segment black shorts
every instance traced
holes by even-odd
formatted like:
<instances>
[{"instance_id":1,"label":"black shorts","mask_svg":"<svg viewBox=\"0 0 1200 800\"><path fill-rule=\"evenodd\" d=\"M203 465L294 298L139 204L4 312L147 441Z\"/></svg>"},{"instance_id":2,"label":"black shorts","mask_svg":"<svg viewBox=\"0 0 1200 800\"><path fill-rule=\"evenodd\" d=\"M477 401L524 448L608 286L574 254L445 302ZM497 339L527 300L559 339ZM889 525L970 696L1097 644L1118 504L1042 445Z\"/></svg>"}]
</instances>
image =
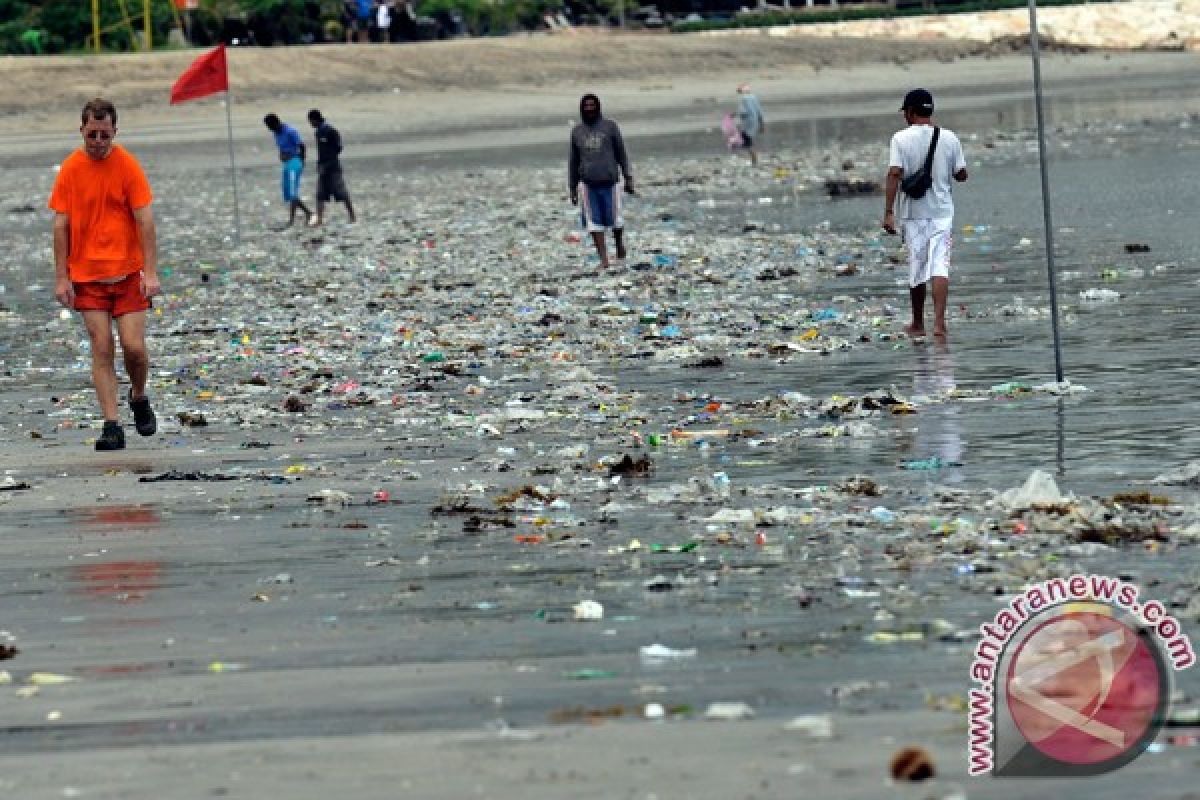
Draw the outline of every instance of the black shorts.
<instances>
[{"instance_id":1,"label":"black shorts","mask_svg":"<svg viewBox=\"0 0 1200 800\"><path fill-rule=\"evenodd\" d=\"M751 136L744 132L741 132L742 144L743 147L749 148L753 147L753 140Z\"/></svg>"},{"instance_id":2,"label":"black shorts","mask_svg":"<svg viewBox=\"0 0 1200 800\"><path fill-rule=\"evenodd\" d=\"M327 202L332 199L341 202L349 202L349 197L341 166L332 168L318 168L318 173L316 194L318 202Z\"/></svg>"}]
</instances>

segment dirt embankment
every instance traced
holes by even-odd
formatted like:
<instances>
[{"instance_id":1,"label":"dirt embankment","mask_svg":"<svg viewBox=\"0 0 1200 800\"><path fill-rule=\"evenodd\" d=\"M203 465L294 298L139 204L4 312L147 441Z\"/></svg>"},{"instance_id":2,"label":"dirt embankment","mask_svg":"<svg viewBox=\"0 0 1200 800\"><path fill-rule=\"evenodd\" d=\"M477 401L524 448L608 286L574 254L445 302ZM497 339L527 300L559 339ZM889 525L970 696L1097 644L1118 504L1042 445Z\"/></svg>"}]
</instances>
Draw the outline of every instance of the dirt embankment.
<instances>
[{"instance_id":1,"label":"dirt embankment","mask_svg":"<svg viewBox=\"0 0 1200 800\"><path fill-rule=\"evenodd\" d=\"M580 31L573 33L396 45L335 45L283 48L238 48L229 51L231 86L238 101L255 102L299 93L314 97L386 91L418 91L512 87L546 87L620 81L652 82L669 77L806 67L821 68L959 57L994 52L993 45L953 40L896 42L877 39L614 34ZM36 113L78 104L83 96L102 94L124 108L164 103L173 82L199 51L102 56L8 57L0 59L0 111L7 114Z\"/></svg>"}]
</instances>

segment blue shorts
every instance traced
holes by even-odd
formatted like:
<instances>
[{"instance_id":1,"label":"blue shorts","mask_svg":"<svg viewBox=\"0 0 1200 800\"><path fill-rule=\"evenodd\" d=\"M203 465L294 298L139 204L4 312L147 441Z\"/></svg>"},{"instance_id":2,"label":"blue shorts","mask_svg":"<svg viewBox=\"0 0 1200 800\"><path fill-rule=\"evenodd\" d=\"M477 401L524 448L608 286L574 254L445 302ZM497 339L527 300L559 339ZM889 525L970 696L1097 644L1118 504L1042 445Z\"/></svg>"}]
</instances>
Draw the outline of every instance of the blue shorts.
<instances>
[{"instance_id":1,"label":"blue shorts","mask_svg":"<svg viewBox=\"0 0 1200 800\"><path fill-rule=\"evenodd\" d=\"M621 184L606 187L590 186L581 182L579 186L579 195L582 201L581 220L588 232L602 232L607 229L620 229L624 227L621 212Z\"/></svg>"},{"instance_id":2,"label":"blue shorts","mask_svg":"<svg viewBox=\"0 0 1200 800\"><path fill-rule=\"evenodd\" d=\"M299 199L299 192L304 163L300 158L296 157L284 162L282 173L282 193L284 201L290 203Z\"/></svg>"}]
</instances>

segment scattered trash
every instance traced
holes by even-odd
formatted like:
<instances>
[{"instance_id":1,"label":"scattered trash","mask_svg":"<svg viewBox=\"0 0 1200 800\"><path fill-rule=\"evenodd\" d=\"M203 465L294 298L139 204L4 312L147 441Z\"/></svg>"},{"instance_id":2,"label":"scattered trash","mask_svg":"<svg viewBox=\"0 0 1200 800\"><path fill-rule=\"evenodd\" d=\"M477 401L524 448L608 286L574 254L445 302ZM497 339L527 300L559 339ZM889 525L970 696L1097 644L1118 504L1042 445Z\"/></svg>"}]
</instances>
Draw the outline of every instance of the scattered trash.
<instances>
[{"instance_id":1,"label":"scattered trash","mask_svg":"<svg viewBox=\"0 0 1200 800\"><path fill-rule=\"evenodd\" d=\"M283 406L284 411L291 413L302 413L308 411L311 405L296 395L289 395L285 400Z\"/></svg>"},{"instance_id":2,"label":"scattered trash","mask_svg":"<svg viewBox=\"0 0 1200 800\"><path fill-rule=\"evenodd\" d=\"M820 739L831 739L834 735L834 727L832 718L829 714L799 715L785 725L785 731L801 733L811 738Z\"/></svg>"},{"instance_id":3,"label":"scattered trash","mask_svg":"<svg viewBox=\"0 0 1200 800\"><path fill-rule=\"evenodd\" d=\"M0 501L21 514L43 495L105 511L137 490L163 497L164 541L196 519L212 521L193 540L238 560L237 541L267 548L208 592L268 634L206 655L235 658L270 652L295 627L352 640L379 616L412 622L414 659L428 656L425 638L447 619L472 659L496 642L512 642L542 672L516 693L563 690L553 721L671 720L682 714L668 699L692 690L699 710L713 697L744 697L791 732L791 743L835 737L832 715L800 715L768 692L741 693L736 682L800 660L858 652L881 664L966 648L973 618L935 619L965 598L969 608L1095 558L1124 564L1131 550L1160 546L1170 560L1200 522L1187 491L1070 497L1040 478L998 494L982 487L1007 453L985 415L1025 420L1059 406L1096 410L1084 387L1044 381L1023 361L969 358L980 335L1005 343L1047 328L1049 309L1024 270L1034 243L1007 226L964 225L960 243L971 268L970 306L952 305L950 351L932 339L918 346L901 332L909 316L900 243L853 210L881 190L863 170L877 163L878 141L859 148L836 141L816 159L799 152L764 171L703 158L644 167L645 198L631 202L630 257L603 271L562 194L560 169L484 168L384 171L356 189L372 217L356 226L250 235L219 258L201 250L212 230L185 223L195 197L164 206L164 248L180 264L152 323L157 341L151 389L165 429L117 460L69 456L99 426L93 399L81 389L90 360L75 314L44 314L51 287L10 279L0 322L21 322L22 307L37 310L37 337L6 337L1 378L14 390L4 428L19 446L47 452L47 466L3 477ZM1115 261L1110 233L1098 261L1078 237L1065 242L1078 268L1061 322L1098 349L1122 313L1118 288L1146 302L1158 283ZM116 607L178 584L166 567L159 576L97 578L78 610L103 628L109 610L150 612L161 603ZM68 517L70 570L124 558L129 542ZM889 708L897 693L865 680L832 686L828 705L854 715ZM9 218L12 274L45 260L46 232ZM747 719L755 712L743 702L708 706L709 719ZM42 591L44 569L10 570L23 591ZM218 225L227 203L197 184ZM926 698L932 709L959 714L957 697ZM208 680L220 674L251 668L214 660ZM1173 485L1200 488L1200 467ZM1185 295L1158 313L1187 311ZM1016 138L1006 153L1023 155L1028 140ZM828 204L824 193L859 198ZM44 355L21 339L43 339ZM1190 281L1180 265L1170 283ZM517 737L501 719L495 732Z\"/></svg>"},{"instance_id":4,"label":"scattered trash","mask_svg":"<svg viewBox=\"0 0 1200 800\"><path fill-rule=\"evenodd\" d=\"M344 491L331 489L326 488L314 493L310 494L306 499L308 503L322 506L328 509L334 509L343 508L351 504L352 498L350 494Z\"/></svg>"},{"instance_id":5,"label":"scattered trash","mask_svg":"<svg viewBox=\"0 0 1200 800\"><path fill-rule=\"evenodd\" d=\"M741 702L713 702L707 708L704 715L705 719L720 721L731 721L749 719L755 717L755 710L750 706Z\"/></svg>"},{"instance_id":6,"label":"scattered trash","mask_svg":"<svg viewBox=\"0 0 1200 800\"><path fill-rule=\"evenodd\" d=\"M890 524L896 521L896 514L883 506L879 506L871 509L870 513L873 518L879 522L885 524Z\"/></svg>"},{"instance_id":7,"label":"scattered trash","mask_svg":"<svg viewBox=\"0 0 1200 800\"><path fill-rule=\"evenodd\" d=\"M196 471L184 471L172 469L158 475L138 477L139 482L148 483L170 481L190 481L213 482L245 480L278 480L277 476L253 475L234 475L219 473L211 473Z\"/></svg>"},{"instance_id":8,"label":"scattered trash","mask_svg":"<svg viewBox=\"0 0 1200 800\"><path fill-rule=\"evenodd\" d=\"M573 724L584 723L595 724L607 720L621 718L627 714L627 709L619 704L603 708L593 708L575 707L555 710L550 712L548 716L550 722L554 724Z\"/></svg>"},{"instance_id":9,"label":"scattered trash","mask_svg":"<svg viewBox=\"0 0 1200 800\"><path fill-rule=\"evenodd\" d=\"M1079 292L1080 299L1085 302L1098 303L1116 302L1121 298L1121 294L1114 290L1093 288L1085 290Z\"/></svg>"},{"instance_id":10,"label":"scattered trash","mask_svg":"<svg viewBox=\"0 0 1200 800\"><path fill-rule=\"evenodd\" d=\"M609 679L619 677L616 672L608 670L588 668L563 672L563 677L569 680L598 680Z\"/></svg>"},{"instance_id":11,"label":"scattered trash","mask_svg":"<svg viewBox=\"0 0 1200 800\"><path fill-rule=\"evenodd\" d=\"M890 770L893 780L900 782L922 782L935 777L936 772L932 758L928 752L922 748L916 747L906 747L897 752L891 759Z\"/></svg>"},{"instance_id":12,"label":"scattered trash","mask_svg":"<svg viewBox=\"0 0 1200 800\"><path fill-rule=\"evenodd\" d=\"M649 666L657 666L682 660L693 658L697 655L697 648L675 649L659 644L646 645L639 648L639 656L642 663Z\"/></svg>"},{"instance_id":13,"label":"scattered trash","mask_svg":"<svg viewBox=\"0 0 1200 800\"><path fill-rule=\"evenodd\" d=\"M27 683L34 686L48 686L64 684L78 681L77 677L66 675L53 673L39 672L33 672L27 679Z\"/></svg>"},{"instance_id":14,"label":"scattered trash","mask_svg":"<svg viewBox=\"0 0 1200 800\"><path fill-rule=\"evenodd\" d=\"M1181 467L1161 474L1152 479L1150 483L1161 485L1169 485L1190 487L1195 488L1200 486L1200 462L1193 462Z\"/></svg>"},{"instance_id":15,"label":"scattered trash","mask_svg":"<svg viewBox=\"0 0 1200 800\"><path fill-rule=\"evenodd\" d=\"M1054 479L1048 474L1040 470L1034 470L1022 486L1002 492L997 498L997 503L1011 513L1032 508L1060 507L1071 502L1072 498L1064 495L1060 492Z\"/></svg>"},{"instance_id":16,"label":"scattered trash","mask_svg":"<svg viewBox=\"0 0 1200 800\"><path fill-rule=\"evenodd\" d=\"M585 600L573 606L574 618L581 621L589 621L600 620L604 618L604 608L600 603L589 600Z\"/></svg>"},{"instance_id":17,"label":"scattered trash","mask_svg":"<svg viewBox=\"0 0 1200 800\"><path fill-rule=\"evenodd\" d=\"M646 591L653 592L664 592L673 590L676 586L671 580L661 575L659 575L644 582L643 587Z\"/></svg>"},{"instance_id":18,"label":"scattered trash","mask_svg":"<svg viewBox=\"0 0 1200 800\"><path fill-rule=\"evenodd\" d=\"M961 462L946 460L936 456L927 459L906 461L900 464L900 469L920 471L930 471L953 467L960 467L964 466Z\"/></svg>"},{"instance_id":19,"label":"scattered trash","mask_svg":"<svg viewBox=\"0 0 1200 800\"><path fill-rule=\"evenodd\" d=\"M635 460L629 455L625 455L621 460L610 468L610 475L623 475L644 476L649 474L653 469L653 463L648 457L644 455Z\"/></svg>"},{"instance_id":20,"label":"scattered trash","mask_svg":"<svg viewBox=\"0 0 1200 800\"><path fill-rule=\"evenodd\" d=\"M1171 504L1170 498L1163 495L1154 495L1146 491L1138 492L1124 492L1116 494L1111 498L1110 502L1118 505L1167 506Z\"/></svg>"},{"instance_id":21,"label":"scattered trash","mask_svg":"<svg viewBox=\"0 0 1200 800\"><path fill-rule=\"evenodd\" d=\"M837 490L846 494L875 497L880 496L882 493L878 484L872 479L865 476L854 476L854 477L841 483L836 486Z\"/></svg>"}]
</instances>

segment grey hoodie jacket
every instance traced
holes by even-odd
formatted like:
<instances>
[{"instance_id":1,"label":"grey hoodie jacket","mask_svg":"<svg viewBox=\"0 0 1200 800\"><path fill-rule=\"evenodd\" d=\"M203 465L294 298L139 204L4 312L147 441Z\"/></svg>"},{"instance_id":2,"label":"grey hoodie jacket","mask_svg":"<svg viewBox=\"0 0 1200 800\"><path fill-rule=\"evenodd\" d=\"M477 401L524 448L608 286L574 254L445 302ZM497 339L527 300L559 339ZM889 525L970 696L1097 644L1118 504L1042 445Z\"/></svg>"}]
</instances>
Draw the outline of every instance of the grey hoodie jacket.
<instances>
[{"instance_id":1,"label":"grey hoodie jacket","mask_svg":"<svg viewBox=\"0 0 1200 800\"><path fill-rule=\"evenodd\" d=\"M632 173L620 130L616 123L603 117L591 125L578 123L571 132L568 183L572 192L580 181L591 186L613 186L622 174L629 180Z\"/></svg>"}]
</instances>

